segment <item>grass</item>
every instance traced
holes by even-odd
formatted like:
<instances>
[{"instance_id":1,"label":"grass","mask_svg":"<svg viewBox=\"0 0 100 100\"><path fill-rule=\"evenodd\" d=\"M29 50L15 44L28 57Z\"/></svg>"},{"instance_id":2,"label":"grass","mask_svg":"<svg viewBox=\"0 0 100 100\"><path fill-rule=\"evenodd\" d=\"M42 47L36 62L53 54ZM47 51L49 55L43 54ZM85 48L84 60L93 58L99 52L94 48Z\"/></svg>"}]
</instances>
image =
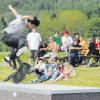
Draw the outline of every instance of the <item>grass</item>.
<instances>
[{"instance_id":1,"label":"grass","mask_svg":"<svg viewBox=\"0 0 100 100\"><path fill-rule=\"evenodd\" d=\"M78 67L75 69L77 74L74 78L64 81L60 81L52 84L60 84L72 86L85 86L96 87L100 87L100 67L93 67L89 68L91 67L79 66L81 67ZM5 56L9 53L3 52L1 53L0 54L0 81L2 81L4 79L13 72L12 68L10 66L6 65L5 66L1 64L3 64L2 58L3 60L4 56ZM32 80L36 78L33 74L29 74L31 75L27 75L26 79L21 83L26 83L31 81ZM23 60L28 61L27 58L28 60L28 56L27 54L25 55L20 59L25 59ZM62 56L63 54L61 53L60 55ZM45 82L46 85L48 82Z\"/></svg>"}]
</instances>

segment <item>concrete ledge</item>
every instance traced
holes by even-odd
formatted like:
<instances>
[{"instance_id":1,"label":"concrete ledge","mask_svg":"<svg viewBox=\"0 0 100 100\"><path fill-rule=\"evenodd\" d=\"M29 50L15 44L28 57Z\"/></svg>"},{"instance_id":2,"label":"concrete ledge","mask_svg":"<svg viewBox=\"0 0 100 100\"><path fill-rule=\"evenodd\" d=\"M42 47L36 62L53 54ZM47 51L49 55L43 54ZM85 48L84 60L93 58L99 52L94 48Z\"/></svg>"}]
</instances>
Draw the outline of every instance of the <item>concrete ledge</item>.
<instances>
[{"instance_id":1,"label":"concrete ledge","mask_svg":"<svg viewBox=\"0 0 100 100\"><path fill-rule=\"evenodd\" d=\"M100 100L100 88L86 87L70 86L61 85L57 85L41 84L20 84L4 83L0 83L0 98L3 98L0 100L8 100L6 99L11 100ZM14 99L11 99L12 98Z\"/></svg>"}]
</instances>

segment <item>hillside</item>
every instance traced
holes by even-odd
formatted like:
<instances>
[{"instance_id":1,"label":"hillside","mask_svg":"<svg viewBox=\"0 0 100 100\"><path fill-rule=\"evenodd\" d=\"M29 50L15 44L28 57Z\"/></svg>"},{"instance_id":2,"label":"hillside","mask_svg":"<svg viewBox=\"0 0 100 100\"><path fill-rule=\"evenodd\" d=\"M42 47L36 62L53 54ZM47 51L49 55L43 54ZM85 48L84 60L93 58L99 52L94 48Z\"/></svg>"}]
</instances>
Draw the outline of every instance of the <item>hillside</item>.
<instances>
[{"instance_id":1,"label":"hillside","mask_svg":"<svg viewBox=\"0 0 100 100\"><path fill-rule=\"evenodd\" d=\"M2 31L5 27L5 25L9 23L14 17L8 9L8 5L10 4L14 6L19 13L25 15L34 15L38 17L40 19L41 23L39 28L38 29L41 33L44 39L45 39L52 34L53 34L54 31L59 31L62 33L65 29L69 30L72 34L76 32L78 32L81 34L90 33L87 37L92 36L92 34L100 34L100 0L0 0L0 29L1 33ZM23 32L26 34L27 34L27 31Z\"/></svg>"}]
</instances>

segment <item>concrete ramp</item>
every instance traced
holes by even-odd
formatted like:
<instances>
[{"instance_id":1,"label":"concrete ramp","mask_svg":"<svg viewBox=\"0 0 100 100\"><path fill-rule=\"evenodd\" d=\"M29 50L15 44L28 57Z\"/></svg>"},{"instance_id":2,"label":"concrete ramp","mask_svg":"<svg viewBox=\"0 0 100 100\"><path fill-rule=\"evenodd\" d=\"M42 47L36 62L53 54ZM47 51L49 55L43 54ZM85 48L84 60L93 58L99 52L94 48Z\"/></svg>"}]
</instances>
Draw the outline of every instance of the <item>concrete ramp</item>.
<instances>
[{"instance_id":1,"label":"concrete ramp","mask_svg":"<svg viewBox=\"0 0 100 100\"><path fill-rule=\"evenodd\" d=\"M72 86L58 85L42 84L21 84L5 83L0 83L0 100L100 100L100 88L84 87Z\"/></svg>"}]
</instances>

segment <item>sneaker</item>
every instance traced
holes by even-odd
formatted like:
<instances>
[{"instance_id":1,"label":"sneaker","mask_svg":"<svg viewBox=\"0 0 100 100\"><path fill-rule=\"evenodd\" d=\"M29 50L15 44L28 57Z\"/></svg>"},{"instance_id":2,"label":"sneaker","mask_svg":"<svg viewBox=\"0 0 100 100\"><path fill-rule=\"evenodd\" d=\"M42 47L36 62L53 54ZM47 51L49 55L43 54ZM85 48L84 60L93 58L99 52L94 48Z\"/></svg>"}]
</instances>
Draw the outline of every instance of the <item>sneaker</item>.
<instances>
[{"instance_id":1,"label":"sneaker","mask_svg":"<svg viewBox=\"0 0 100 100\"><path fill-rule=\"evenodd\" d=\"M9 57L5 57L4 60L4 61L10 65L11 66L12 66L11 61Z\"/></svg>"}]
</instances>

